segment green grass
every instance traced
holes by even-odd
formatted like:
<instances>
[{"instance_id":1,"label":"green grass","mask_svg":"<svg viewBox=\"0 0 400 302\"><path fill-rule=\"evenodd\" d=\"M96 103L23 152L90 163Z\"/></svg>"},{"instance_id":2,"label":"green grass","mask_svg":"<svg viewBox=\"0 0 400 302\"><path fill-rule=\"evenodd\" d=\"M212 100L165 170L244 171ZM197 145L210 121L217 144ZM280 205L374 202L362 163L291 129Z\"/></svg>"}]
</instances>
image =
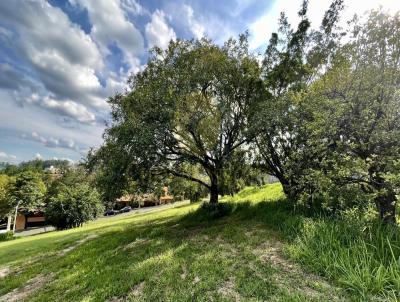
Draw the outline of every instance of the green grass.
<instances>
[{"instance_id":1,"label":"green grass","mask_svg":"<svg viewBox=\"0 0 400 302\"><path fill-rule=\"evenodd\" d=\"M30 301L239 301L363 301L377 297L394 298L399 292L394 280L398 275L399 270L393 262L398 256L398 249L394 244L397 237L390 237L394 255L390 259L383 245L380 250L369 245L376 239L369 241L363 231L354 238L336 238L334 232L343 230L337 223L321 219L310 219L294 213L284 199L280 186L275 184L259 188L247 188L235 196L224 199L223 217L213 218L209 210L197 204L187 205L151 213L126 215L94 221L81 228L38 235L0 243L0 271L6 267L12 272L0 280L0 297L14 290L28 292L23 298ZM368 251L369 263L352 257L350 250L359 245L357 252ZM364 270L362 274L355 274L360 268L350 266L360 260ZM380 260L384 268L376 270L367 277L369 268L375 268ZM39 285L34 283L38 276L46 280ZM297 263L286 258L283 254L294 259ZM384 257L375 259L372 264L372 256ZM31 283L36 290L29 291ZM312 272L328 277L323 278ZM380 283L374 283L381 277Z\"/></svg>"}]
</instances>

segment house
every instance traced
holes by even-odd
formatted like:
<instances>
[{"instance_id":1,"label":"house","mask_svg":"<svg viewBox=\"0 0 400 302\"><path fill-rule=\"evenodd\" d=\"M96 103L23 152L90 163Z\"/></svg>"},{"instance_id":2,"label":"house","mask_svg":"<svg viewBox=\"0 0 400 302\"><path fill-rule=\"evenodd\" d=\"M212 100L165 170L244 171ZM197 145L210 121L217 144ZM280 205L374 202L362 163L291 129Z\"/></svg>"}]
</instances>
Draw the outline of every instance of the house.
<instances>
[{"instance_id":1,"label":"house","mask_svg":"<svg viewBox=\"0 0 400 302\"><path fill-rule=\"evenodd\" d=\"M45 173L47 173L53 181L54 180L61 178L62 176L63 175L61 170L60 169L53 166L51 166L46 168L45 169Z\"/></svg>"},{"instance_id":2,"label":"house","mask_svg":"<svg viewBox=\"0 0 400 302\"><path fill-rule=\"evenodd\" d=\"M173 196L169 195L169 190L167 186L164 186L163 188L164 194L164 196L161 196L160 199L160 204L165 204L173 202Z\"/></svg>"},{"instance_id":3,"label":"house","mask_svg":"<svg viewBox=\"0 0 400 302\"><path fill-rule=\"evenodd\" d=\"M167 186L164 186L162 190L164 191L163 196L162 196L158 199L156 195L154 194L146 194L138 195L130 194L126 194L116 199L117 208L122 208L126 206L136 204L136 206L145 206L143 207L153 206L161 204L165 204L173 202L174 199L173 196L169 195L169 190Z\"/></svg>"},{"instance_id":4,"label":"house","mask_svg":"<svg viewBox=\"0 0 400 302\"><path fill-rule=\"evenodd\" d=\"M21 231L31 227L34 227L45 226L47 223L43 212L39 211L37 212L19 212L16 219L15 228L16 231Z\"/></svg>"}]
</instances>

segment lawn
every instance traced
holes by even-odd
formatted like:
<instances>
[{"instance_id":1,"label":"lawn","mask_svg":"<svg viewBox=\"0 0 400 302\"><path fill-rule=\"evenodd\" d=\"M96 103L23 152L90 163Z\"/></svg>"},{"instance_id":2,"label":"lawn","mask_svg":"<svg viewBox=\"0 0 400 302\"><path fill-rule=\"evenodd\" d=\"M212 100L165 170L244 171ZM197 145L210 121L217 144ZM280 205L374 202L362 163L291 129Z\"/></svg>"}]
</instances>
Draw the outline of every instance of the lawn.
<instances>
[{"instance_id":1,"label":"lawn","mask_svg":"<svg viewBox=\"0 0 400 302\"><path fill-rule=\"evenodd\" d=\"M0 301L234 301L341 301L374 299L373 293L353 291L352 286L338 281L338 277L330 276L330 281L311 272L313 267L299 264L303 258L296 249L291 248L296 241L290 224L296 225L300 219L287 219L288 213L280 186L275 184L259 188L247 188L235 196L224 200L227 212L223 218L213 218L197 204L186 205L150 213L133 214L94 221L80 228L43 234L0 243ZM288 257L296 258L297 262L291 261Z\"/></svg>"}]
</instances>

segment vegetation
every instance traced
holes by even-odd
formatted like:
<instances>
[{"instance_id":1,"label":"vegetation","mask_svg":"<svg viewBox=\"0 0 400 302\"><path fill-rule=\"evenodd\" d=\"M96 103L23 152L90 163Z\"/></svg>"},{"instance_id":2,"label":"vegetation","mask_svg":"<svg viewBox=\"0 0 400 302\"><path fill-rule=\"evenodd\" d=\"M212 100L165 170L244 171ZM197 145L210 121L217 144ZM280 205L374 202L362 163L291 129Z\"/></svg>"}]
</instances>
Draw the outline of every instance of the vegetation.
<instances>
[{"instance_id":1,"label":"vegetation","mask_svg":"<svg viewBox=\"0 0 400 302\"><path fill-rule=\"evenodd\" d=\"M104 208L100 201L99 195L95 189L91 188L88 184L82 183L78 183L71 186L62 186L55 196L51 198L46 208L45 213L46 218L49 222L51 224L59 229L66 229L81 226L86 222L102 215Z\"/></svg>"},{"instance_id":2,"label":"vegetation","mask_svg":"<svg viewBox=\"0 0 400 302\"><path fill-rule=\"evenodd\" d=\"M80 226L89 220L95 219L102 213L104 208L99 194L93 186L93 176L87 174L85 170L79 167L66 166L67 161L47 161L33 160L35 161L22 163L17 166L9 165L4 169L0 175L0 218L13 214L17 205L19 213L34 213L41 212L45 213L47 221L59 229L63 229ZM49 164L55 164L50 166L57 172L54 175L43 169Z\"/></svg>"},{"instance_id":3,"label":"vegetation","mask_svg":"<svg viewBox=\"0 0 400 302\"><path fill-rule=\"evenodd\" d=\"M44 199L46 192L46 186L42 179L40 174L36 172L31 171L23 172L17 176L14 184L10 191L10 196L11 204L14 206L18 204L23 209L27 211L34 211L43 208L44 204Z\"/></svg>"},{"instance_id":4,"label":"vegetation","mask_svg":"<svg viewBox=\"0 0 400 302\"><path fill-rule=\"evenodd\" d=\"M9 213L11 205L9 201L10 190L12 186L15 181L15 178L4 174L0 174L0 217L5 215Z\"/></svg>"},{"instance_id":5,"label":"vegetation","mask_svg":"<svg viewBox=\"0 0 400 302\"><path fill-rule=\"evenodd\" d=\"M334 0L326 12L318 30L310 30L306 0L298 13L300 20L296 28L292 28L283 12L279 21L279 31L272 34L261 64L248 50L247 35L241 35L237 41L230 39L221 47L205 39L198 41L171 41L167 50L153 49L145 69L129 79L130 90L110 99L113 123L106 129L104 145L90 153L86 165L98 174L104 196L109 199L118 196L134 181L136 190L155 190L154 184L168 176L179 177L198 183L210 191L210 203L217 203L219 195L232 194L257 180L260 170L276 177L281 183L285 193L294 204L307 207L310 211L336 214L354 208L366 210L371 203L375 205L380 219L385 223L396 224L396 206L399 183L400 120L398 87L399 79L399 51L398 46L399 14L392 16L380 10L372 12L361 21L356 17L345 30L337 27L343 5L343 0Z\"/></svg>"},{"instance_id":6,"label":"vegetation","mask_svg":"<svg viewBox=\"0 0 400 302\"><path fill-rule=\"evenodd\" d=\"M153 48L145 69L128 79L129 91L111 97L112 121L104 133L104 145L89 153L84 167L70 167L64 162L35 161L2 167L0 178L0 214L7 215L18 202L25 211L45 210L48 220L59 229L80 228L0 243L0 272L14 271L15 278L7 275L0 290L0 300L20 299L45 300L175 301L198 300L359 301L400 300L400 231L397 222L398 196L400 192L400 13L393 15L377 10L362 18L355 17L345 30L337 27L343 5L343 0L333 0L318 30L311 30L305 0L298 14L300 22L293 28L281 14L278 33L273 33L263 56L257 57L248 50L247 33L220 46L206 39L171 41L167 49ZM123 195L159 197L165 185L175 197L188 198L192 204L153 213L128 215L121 219L98 220L82 226L86 222L98 217L105 205L113 208L115 200ZM49 163L57 164L61 173L55 179L43 171ZM269 174L277 178L281 184L261 185ZM195 203L209 194L209 203ZM40 285L20 287L26 283Z\"/></svg>"},{"instance_id":7,"label":"vegetation","mask_svg":"<svg viewBox=\"0 0 400 302\"><path fill-rule=\"evenodd\" d=\"M243 35L238 41L230 40L221 47L213 44L209 40L171 42L167 50L154 49L150 56L146 69L132 77L129 81L132 90L125 95L117 95L109 100L112 110L113 124L105 131L105 143L89 161L97 161L109 174L119 178L110 182L113 186L116 181L126 183L129 178L139 180L144 177L144 185L148 185L148 177L156 175L175 175L198 183L210 190L210 203L217 203L220 190L220 178L233 153L248 141L249 117L255 104L261 100L263 92L259 66L256 59L248 51L247 36ZM201 167L202 178L189 173L187 164ZM205 182L204 176L210 180Z\"/></svg>"}]
</instances>

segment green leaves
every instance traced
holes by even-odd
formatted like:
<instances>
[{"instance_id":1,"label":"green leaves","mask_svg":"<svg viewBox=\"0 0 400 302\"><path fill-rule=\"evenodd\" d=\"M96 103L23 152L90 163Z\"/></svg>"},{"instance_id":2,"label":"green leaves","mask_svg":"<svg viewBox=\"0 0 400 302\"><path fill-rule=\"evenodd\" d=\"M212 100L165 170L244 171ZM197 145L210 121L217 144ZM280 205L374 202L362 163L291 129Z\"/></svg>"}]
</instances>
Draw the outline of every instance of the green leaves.
<instances>
[{"instance_id":1,"label":"green leaves","mask_svg":"<svg viewBox=\"0 0 400 302\"><path fill-rule=\"evenodd\" d=\"M170 174L192 180L208 188L216 187L221 170L227 165L233 152L253 137L248 135L250 114L257 103L261 101L264 92L257 60L248 53L247 35L241 35L238 41L231 39L220 47L205 39L197 41L172 41L166 51L155 50L149 60L146 69L129 79L132 90L124 95L118 95L111 99L113 123L105 132L105 143L96 153L105 175L112 175L117 173L121 183L128 183L130 178L135 180L146 179L142 184L143 188L149 180L149 176ZM204 181L202 177L188 175L184 168L186 164L200 166L203 174L209 177L210 181Z\"/></svg>"},{"instance_id":2,"label":"green leaves","mask_svg":"<svg viewBox=\"0 0 400 302\"><path fill-rule=\"evenodd\" d=\"M10 191L10 198L14 207L20 201L20 209L27 211L36 211L42 209L44 206L44 199L46 192L46 187L39 173L31 171L23 172L17 176L14 184Z\"/></svg>"},{"instance_id":3,"label":"green leaves","mask_svg":"<svg viewBox=\"0 0 400 302\"><path fill-rule=\"evenodd\" d=\"M96 190L92 188L86 183L76 183L74 184L64 185L60 187L58 193L52 197L46 208L45 214L48 221L59 229L66 229L79 226L88 221L100 216L103 212L104 208L100 201L100 196Z\"/></svg>"}]
</instances>

